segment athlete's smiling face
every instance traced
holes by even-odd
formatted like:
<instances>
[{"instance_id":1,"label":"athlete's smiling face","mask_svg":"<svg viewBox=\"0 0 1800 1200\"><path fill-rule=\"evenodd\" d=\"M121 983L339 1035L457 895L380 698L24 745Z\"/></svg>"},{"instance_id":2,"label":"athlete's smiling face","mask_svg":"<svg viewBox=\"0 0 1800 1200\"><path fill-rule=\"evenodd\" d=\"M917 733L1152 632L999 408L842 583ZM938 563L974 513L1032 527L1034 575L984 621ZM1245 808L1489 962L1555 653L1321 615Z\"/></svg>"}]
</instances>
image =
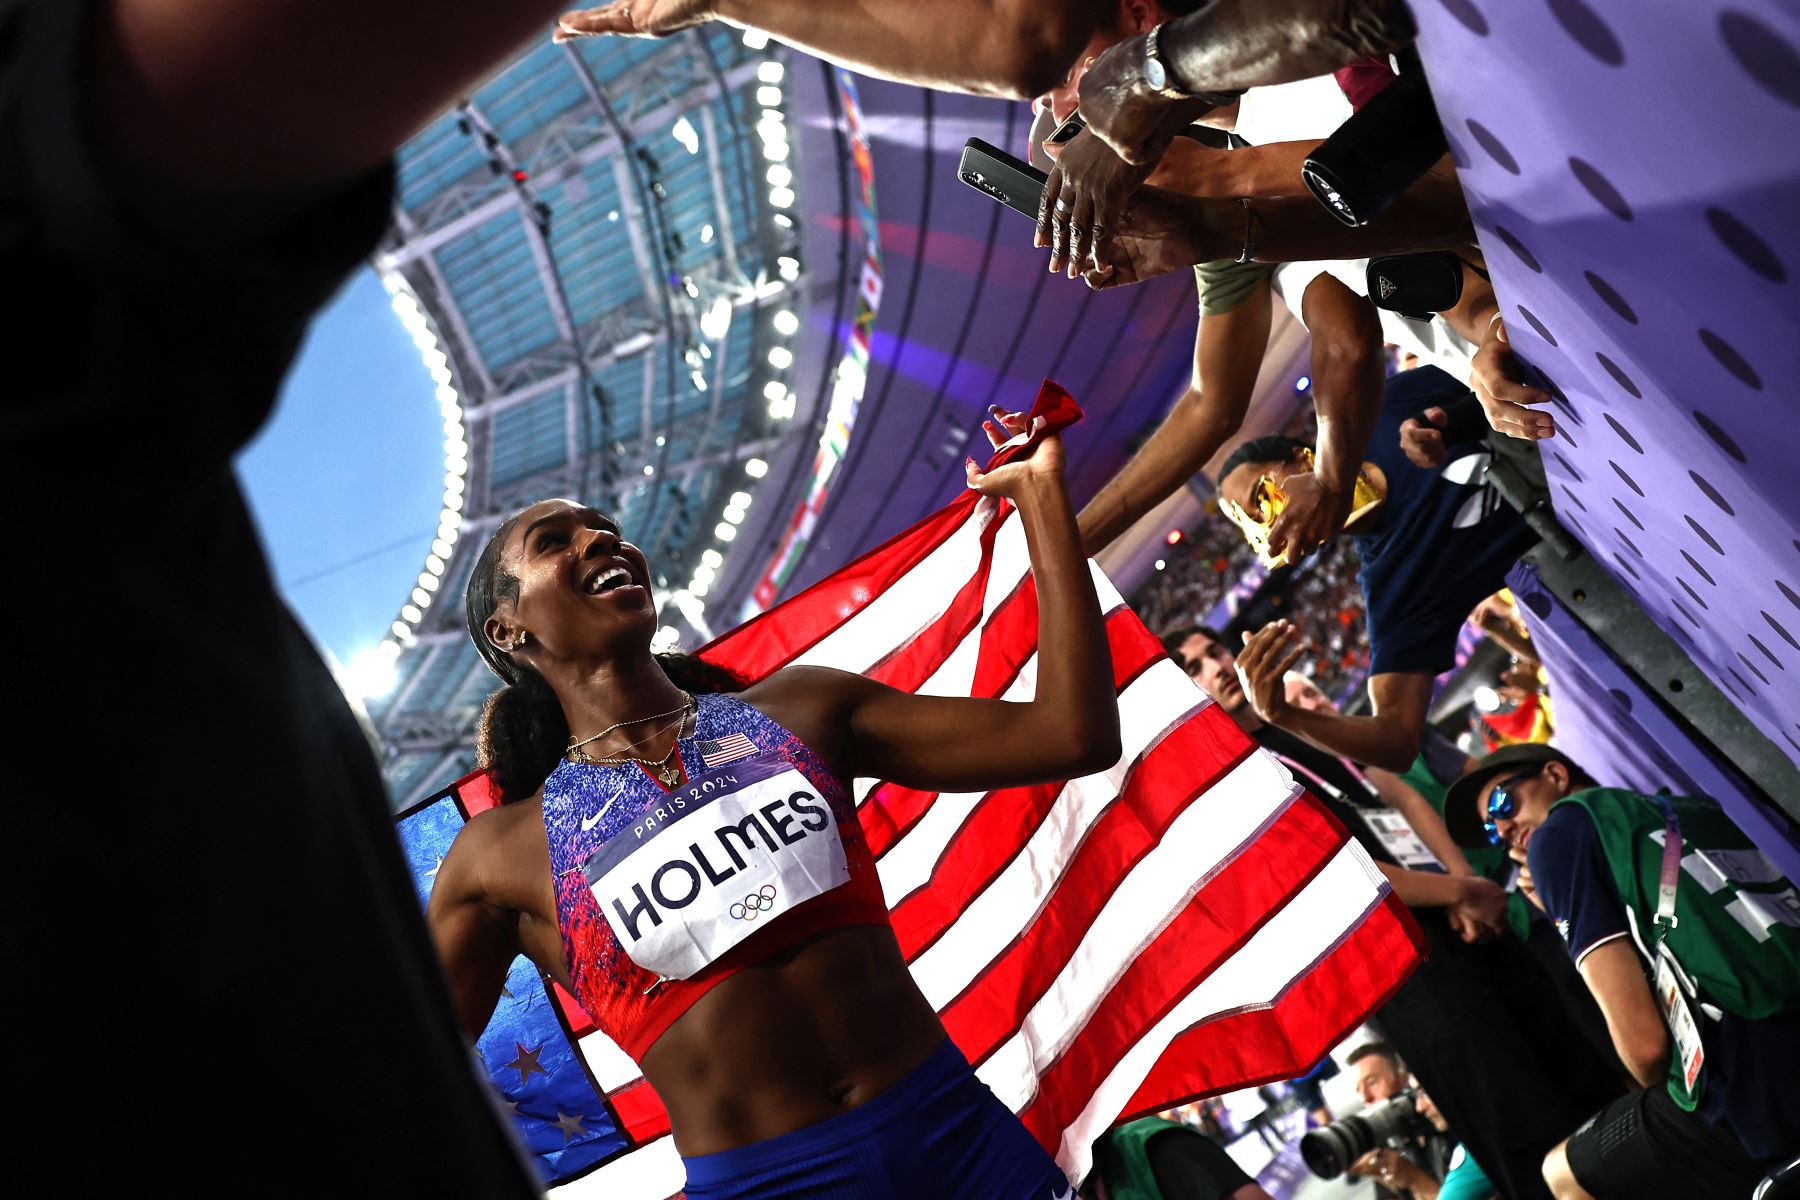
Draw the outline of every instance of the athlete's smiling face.
<instances>
[{"instance_id":1,"label":"athlete's smiling face","mask_svg":"<svg viewBox=\"0 0 1800 1200\"><path fill-rule=\"evenodd\" d=\"M624 539L614 521L592 508L567 500L549 500L532 505L514 517L502 554L502 568L518 582L517 598L502 602L485 626L491 641L505 649L517 650L536 642L536 652L567 661L602 658L623 649L647 645L656 628L656 610L650 591L650 571L642 551Z\"/></svg>"}]
</instances>

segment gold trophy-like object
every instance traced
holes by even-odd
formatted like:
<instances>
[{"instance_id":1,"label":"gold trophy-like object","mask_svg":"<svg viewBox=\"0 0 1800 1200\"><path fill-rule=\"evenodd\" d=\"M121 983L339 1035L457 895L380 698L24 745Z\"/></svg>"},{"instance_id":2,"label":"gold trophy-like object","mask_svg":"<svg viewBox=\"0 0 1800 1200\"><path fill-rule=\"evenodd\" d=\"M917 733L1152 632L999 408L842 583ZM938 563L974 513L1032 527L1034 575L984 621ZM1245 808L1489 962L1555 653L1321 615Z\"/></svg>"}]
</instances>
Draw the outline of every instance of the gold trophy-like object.
<instances>
[{"instance_id":1,"label":"gold trophy-like object","mask_svg":"<svg viewBox=\"0 0 1800 1200\"><path fill-rule=\"evenodd\" d=\"M1221 510L1240 530L1265 566L1272 568L1290 565L1289 555L1284 551L1280 556L1271 556L1269 549L1269 536L1273 523L1288 504L1288 496L1271 475L1263 475L1252 490L1252 501L1261 512L1259 517L1221 495L1218 499ZM1351 510L1344 523L1345 529L1377 506L1384 499L1382 494L1360 470L1355 478ZM1311 471L1314 465L1314 454L1309 448L1296 451L1306 470Z\"/></svg>"}]
</instances>

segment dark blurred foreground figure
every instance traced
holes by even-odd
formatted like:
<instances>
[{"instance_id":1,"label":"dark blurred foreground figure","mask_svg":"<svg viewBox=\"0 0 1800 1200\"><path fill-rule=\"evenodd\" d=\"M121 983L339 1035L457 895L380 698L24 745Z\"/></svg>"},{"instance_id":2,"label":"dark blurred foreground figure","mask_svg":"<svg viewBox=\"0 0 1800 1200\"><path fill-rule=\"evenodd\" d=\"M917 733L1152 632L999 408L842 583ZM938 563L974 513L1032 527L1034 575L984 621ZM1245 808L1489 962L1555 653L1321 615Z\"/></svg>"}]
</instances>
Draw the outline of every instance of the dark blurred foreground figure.
<instances>
[{"instance_id":1,"label":"dark blurred foreground figure","mask_svg":"<svg viewBox=\"0 0 1800 1200\"><path fill-rule=\"evenodd\" d=\"M0 395L0 474L18 511L1 534L8 571L11 813L5 843L8 1067L13 1084L8 1175L16 1194L46 1195L125 1187L148 1194L534 1196L540 1189L473 1067L395 839L377 763L332 678L275 593L229 461L264 420L311 315L370 251L389 216L391 150L550 19L552 4L258 0L3 0L0 4L0 272L14 301L3 338L11 375Z\"/></svg>"},{"instance_id":2,"label":"dark blurred foreground figure","mask_svg":"<svg viewBox=\"0 0 1800 1200\"><path fill-rule=\"evenodd\" d=\"M1525 856L1534 896L1556 922L1579 971L1605 1016L1617 1053L1642 1089L1603 1108L1545 1160L1544 1175L1561 1199L1743 1198L1768 1171L1800 1155L1800 1110L1792 1090L1800 1072L1800 893L1712 801L1600 787L1569 757L1548 746L1524 744L1493 752L1451 786L1446 798L1448 825L1459 842L1503 841Z\"/></svg>"}]
</instances>

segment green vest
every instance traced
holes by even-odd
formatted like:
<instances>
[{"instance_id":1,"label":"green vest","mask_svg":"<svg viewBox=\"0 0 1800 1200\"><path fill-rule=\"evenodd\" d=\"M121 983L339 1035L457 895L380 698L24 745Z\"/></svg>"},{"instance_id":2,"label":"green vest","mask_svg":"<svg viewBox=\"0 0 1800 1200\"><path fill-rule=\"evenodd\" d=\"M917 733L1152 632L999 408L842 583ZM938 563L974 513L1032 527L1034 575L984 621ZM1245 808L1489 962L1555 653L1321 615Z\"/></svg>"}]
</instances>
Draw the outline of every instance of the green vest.
<instances>
[{"instance_id":1,"label":"green vest","mask_svg":"<svg viewBox=\"0 0 1800 1200\"><path fill-rule=\"evenodd\" d=\"M1679 823L1682 851L1673 925L1661 928L1661 939L1706 1001L1741 1018L1757 1019L1800 1010L1800 893L1710 799L1668 797ZM1597 788L1580 792L1560 802L1580 805L1591 815L1615 885L1643 940L1654 948L1659 931L1655 923L1662 867L1666 817L1657 799L1621 789ZM1671 1061L1671 1093L1690 1111L1701 1089L1689 1096L1679 1082L1680 1063Z\"/></svg>"},{"instance_id":2,"label":"green vest","mask_svg":"<svg viewBox=\"0 0 1800 1200\"><path fill-rule=\"evenodd\" d=\"M1095 1171L1100 1174L1111 1200L1162 1200L1163 1194L1156 1182L1146 1147L1151 1139L1165 1134L1201 1137L1205 1135L1184 1125L1157 1117L1146 1117L1115 1128L1101 1138L1096 1148Z\"/></svg>"},{"instance_id":3,"label":"green vest","mask_svg":"<svg viewBox=\"0 0 1800 1200\"><path fill-rule=\"evenodd\" d=\"M1399 778L1420 793L1440 816L1445 815L1447 789L1431 771L1422 752ZM1510 873L1511 863L1504 848L1494 846L1462 847L1465 857L1474 873L1504 886ZM1517 890L1508 891L1506 915L1509 927L1518 938L1525 941L1530 935L1531 914L1528 902Z\"/></svg>"}]
</instances>

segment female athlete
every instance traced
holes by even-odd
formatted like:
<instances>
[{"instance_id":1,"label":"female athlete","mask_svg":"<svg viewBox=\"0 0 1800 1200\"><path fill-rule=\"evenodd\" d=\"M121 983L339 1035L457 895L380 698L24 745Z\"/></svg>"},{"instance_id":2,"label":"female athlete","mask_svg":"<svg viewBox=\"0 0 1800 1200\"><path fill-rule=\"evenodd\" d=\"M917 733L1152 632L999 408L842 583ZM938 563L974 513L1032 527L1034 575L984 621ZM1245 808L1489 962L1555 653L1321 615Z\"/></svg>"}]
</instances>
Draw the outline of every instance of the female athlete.
<instances>
[{"instance_id":1,"label":"female athlete","mask_svg":"<svg viewBox=\"0 0 1800 1200\"><path fill-rule=\"evenodd\" d=\"M1104 630L1063 478L1061 441L1048 436L1030 456L985 473L968 464L968 486L1017 505L1038 589L1040 645L1036 698L1024 703L911 695L853 673L790 666L749 687L694 659L650 653L657 621L646 558L605 515L566 499L534 503L499 527L475 566L467 592L468 626L479 651L509 685L491 698L482 723L482 758L508 802L469 821L440 867L427 916L470 1037L489 1021L509 966L520 952L567 989L634 1059L666 1105L692 1200L745 1197L1053 1200L1069 1187L1051 1158L978 1079L911 978L893 932L848 786L859 775L935 791L966 792L1074 777L1110 766L1119 754L1118 720ZM1025 417L996 411L991 439L1023 431Z\"/></svg>"}]
</instances>

